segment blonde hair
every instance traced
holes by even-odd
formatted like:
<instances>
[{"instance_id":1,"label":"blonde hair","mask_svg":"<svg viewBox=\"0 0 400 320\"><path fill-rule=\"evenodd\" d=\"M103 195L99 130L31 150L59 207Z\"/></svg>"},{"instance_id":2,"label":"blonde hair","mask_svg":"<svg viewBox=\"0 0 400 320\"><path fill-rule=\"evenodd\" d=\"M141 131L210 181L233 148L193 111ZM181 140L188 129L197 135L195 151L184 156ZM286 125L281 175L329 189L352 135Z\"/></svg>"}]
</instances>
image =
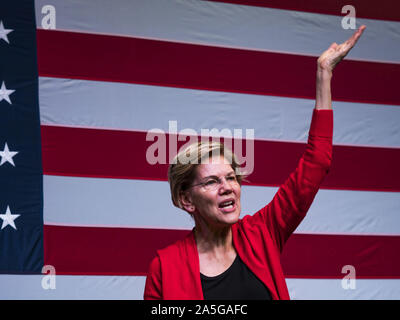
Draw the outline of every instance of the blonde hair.
<instances>
[{"instance_id":1,"label":"blonde hair","mask_svg":"<svg viewBox=\"0 0 400 320\"><path fill-rule=\"evenodd\" d=\"M213 141L202 141L191 144L183 150L180 151L174 158L169 167L168 174L168 180L170 187L172 201L175 206L184 209L180 201L180 194L188 188L190 187L196 177L196 167L200 164L214 156L219 155L223 156L231 166L235 173L240 185L244 177L240 171L240 166L233 152L222 143Z\"/></svg>"}]
</instances>

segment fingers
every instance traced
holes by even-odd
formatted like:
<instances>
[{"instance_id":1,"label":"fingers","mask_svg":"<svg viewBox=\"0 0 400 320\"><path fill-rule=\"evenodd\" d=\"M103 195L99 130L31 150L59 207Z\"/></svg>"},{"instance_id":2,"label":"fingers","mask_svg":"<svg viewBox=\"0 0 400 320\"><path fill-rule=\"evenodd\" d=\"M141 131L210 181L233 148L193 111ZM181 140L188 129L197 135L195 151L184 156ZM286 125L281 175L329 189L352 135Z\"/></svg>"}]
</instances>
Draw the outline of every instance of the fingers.
<instances>
[{"instance_id":1,"label":"fingers","mask_svg":"<svg viewBox=\"0 0 400 320\"><path fill-rule=\"evenodd\" d=\"M351 47L355 45L355 44L361 36L366 27L365 25L361 25L358 30L354 32L354 34L345 42L351 45Z\"/></svg>"},{"instance_id":2,"label":"fingers","mask_svg":"<svg viewBox=\"0 0 400 320\"><path fill-rule=\"evenodd\" d=\"M347 55L347 54L354 46L358 40L361 36L366 27L365 25L362 25L358 30L353 33L353 34L350 38L340 45L338 47L342 53L342 54Z\"/></svg>"},{"instance_id":3,"label":"fingers","mask_svg":"<svg viewBox=\"0 0 400 320\"><path fill-rule=\"evenodd\" d=\"M342 58L347 55L349 51L353 48L356 43L361 36L366 27L365 25L361 25L358 30L353 33L353 34L348 40L341 44L336 47L336 50L339 51Z\"/></svg>"},{"instance_id":4,"label":"fingers","mask_svg":"<svg viewBox=\"0 0 400 320\"><path fill-rule=\"evenodd\" d=\"M362 35L362 33L366 28L366 26L365 25L361 25L359 29L358 28L358 33L359 31Z\"/></svg>"},{"instance_id":5,"label":"fingers","mask_svg":"<svg viewBox=\"0 0 400 320\"><path fill-rule=\"evenodd\" d=\"M354 40L354 44L356 43L361 36L366 27L367 26L363 25L355 32L355 34L353 35L355 39Z\"/></svg>"},{"instance_id":6,"label":"fingers","mask_svg":"<svg viewBox=\"0 0 400 320\"><path fill-rule=\"evenodd\" d=\"M328 49L329 50L330 49L334 49L335 51L338 46L339 45L335 42L333 43L332 43Z\"/></svg>"},{"instance_id":7,"label":"fingers","mask_svg":"<svg viewBox=\"0 0 400 320\"><path fill-rule=\"evenodd\" d=\"M365 25L361 25L353 34L349 39L342 43L338 45L336 42L332 43L328 49L322 53L318 60L318 66L323 69L326 69L332 71L339 62L346 56L356 43L361 36L366 27Z\"/></svg>"}]
</instances>

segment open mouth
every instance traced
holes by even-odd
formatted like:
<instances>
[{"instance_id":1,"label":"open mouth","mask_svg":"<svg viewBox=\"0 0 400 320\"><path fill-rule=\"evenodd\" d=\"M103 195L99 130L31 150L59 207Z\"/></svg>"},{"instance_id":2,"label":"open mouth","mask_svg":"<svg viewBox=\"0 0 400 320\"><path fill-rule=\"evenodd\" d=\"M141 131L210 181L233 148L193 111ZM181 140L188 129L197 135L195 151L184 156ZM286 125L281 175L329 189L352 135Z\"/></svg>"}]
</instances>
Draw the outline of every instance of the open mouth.
<instances>
[{"instance_id":1,"label":"open mouth","mask_svg":"<svg viewBox=\"0 0 400 320\"><path fill-rule=\"evenodd\" d=\"M223 210L221 211L228 212L232 211L236 208L235 201L236 200L231 199L229 200L224 201L220 203L219 204L219 208Z\"/></svg>"}]
</instances>

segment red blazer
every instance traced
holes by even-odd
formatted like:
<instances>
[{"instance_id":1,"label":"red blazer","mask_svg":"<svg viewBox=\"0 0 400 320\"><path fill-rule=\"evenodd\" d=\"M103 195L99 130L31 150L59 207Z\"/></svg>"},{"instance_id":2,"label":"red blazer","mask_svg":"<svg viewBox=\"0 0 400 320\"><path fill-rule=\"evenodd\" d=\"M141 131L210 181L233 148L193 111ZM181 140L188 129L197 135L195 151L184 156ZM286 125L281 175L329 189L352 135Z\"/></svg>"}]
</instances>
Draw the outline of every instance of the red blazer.
<instances>
[{"instance_id":1,"label":"red blazer","mask_svg":"<svg viewBox=\"0 0 400 320\"><path fill-rule=\"evenodd\" d=\"M305 216L312 203L321 183L329 171L332 157L333 110L318 110L314 109L309 134L307 147L298 164L296 169L281 186L270 203L253 215L247 215L232 226L233 244L240 258L249 268L266 286L269 290L273 299L290 299L280 260L280 255L287 240ZM189 300L203 300L203 295L200 276L199 257L193 231L183 239L157 252L156 256L151 262L145 286L144 299Z\"/></svg>"}]
</instances>

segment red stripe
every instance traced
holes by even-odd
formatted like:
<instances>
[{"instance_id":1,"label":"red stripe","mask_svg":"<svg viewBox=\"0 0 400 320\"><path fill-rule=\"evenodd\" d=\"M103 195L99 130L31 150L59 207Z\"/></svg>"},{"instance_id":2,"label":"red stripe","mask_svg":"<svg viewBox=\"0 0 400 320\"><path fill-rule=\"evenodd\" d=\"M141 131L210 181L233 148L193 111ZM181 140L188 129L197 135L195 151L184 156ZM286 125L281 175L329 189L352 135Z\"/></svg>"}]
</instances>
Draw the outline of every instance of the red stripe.
<instances>
[{"instance_id":1,"label":"red stripe","mask_svg":"<svg viewBox=\"0 0 400 320\"><path fill-rule=\"evenodd\" d=\"M44 225L44 260L46 265L53 265L56 269L57 274L79 274L102 275L143 275L146 273L149 263L154 256L156 250L176 241L188 233L188 231L178 230L163 230L130 228L105 228L52 226Z\"/></svg>"},{"instance_id":2,"label":"red stripe","mask_svg":"<svg viewBox=\"0 0 400 320\"><path fill-rule=\"evenodd\" d=\"M305 1L293 0L224 0L208 0L208 1L229 3L243 5L273 8L308 12L344 16L348 14L341 14L342 7L349 4L355 7L356 13L356 18L362 18L386 20L400 21L400 2L396 0L380 0L379 2L371 0L354 0L350 1L346 0L309 0Z\"/></svg>"},{"instance_id":3,"label":"red stripe","mask_svg":"<svg viewBox=\"0 0 400 320\"><path fill-rule=\"evenodd\" d=\"M47 126L41 126L43 158L43 169L45 174L51 175L116 178L155 180L167 180L167 164L150 165L146 159L146 151L155 142L146 140L146 132L108 130ZM330 172L322 184L322 188L379 191L400 191L400 149L392 148L386 148L334 146L332 164ZM296 167L301 156L305 150L306 143L298 143L254 140L254 171L248 178L249 182L244 184L271 186L280 186ZM166 135L166 148L168 157L169 135ZM243 155L246 155L245 141L243 143ZM179 141L178 148L182 145L187 141Z\"/></svg>"},{"instance_id":4,"label":"red stripe","mask_svg":"<svg viewBox=\"0 0 400 320\"><path fill-rule=\"evenodd\" d=\"M347 235L307 234L294 234L289 239L284 249L281 260L286 276L293 278L342 278L346 275L341 273L342 268L346 265L354 266L357 278L400 278L400 257L398 253L400 246L400 236Z\"/></svg>"},{"instance_id":5,"label":"red stripe","mask_svg":"<svg viewBox=\"0 0 400 320\"><path fill-rule=\"evenodd\" d=\"M52 226L44 225L45 264L54 266L58 274L122 275L145 275L150 261L155 255L155 251L184 237L189 231L183 230L145 229L76 227ZM346 265L355 266L357 278L400 278L400 258L397 253L400 246L400 236L371 236L337 235L293 234L286 245L281 259L286 277L307 278L342 278L346 275L341 273L342 267Z\"/></svg>"},{"instance_id":6,"label":"red stripe","mask_svg":"<svg viewBox=\"0 0 400 320\"><path fill-rule=\"evenodd\" d=\"M115 36L43 30L37 30L39 75L42 76L131 83L233 92L315 99L315 89L316 57L226 48ZM387 63L366 62L345 60L336 68L333 84L333 100L400 105L400 97L397 93L396 79L400 78L400 65Z\"/></svg>"}]
</instances>

